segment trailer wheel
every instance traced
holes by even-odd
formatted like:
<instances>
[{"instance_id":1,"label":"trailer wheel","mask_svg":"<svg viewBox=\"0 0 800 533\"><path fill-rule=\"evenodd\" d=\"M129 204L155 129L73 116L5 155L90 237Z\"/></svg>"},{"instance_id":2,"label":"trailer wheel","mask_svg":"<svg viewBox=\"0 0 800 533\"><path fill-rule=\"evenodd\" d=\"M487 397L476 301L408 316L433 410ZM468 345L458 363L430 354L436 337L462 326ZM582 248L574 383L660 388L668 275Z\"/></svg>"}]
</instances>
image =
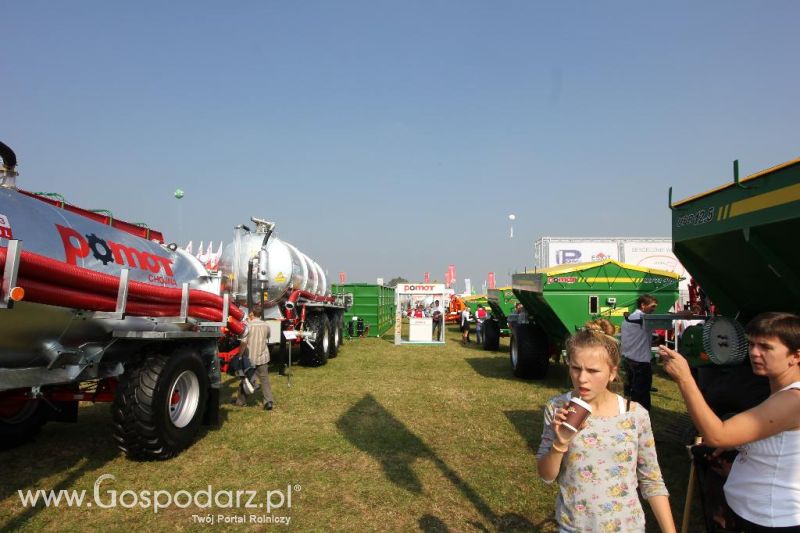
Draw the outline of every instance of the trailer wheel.
<instances>
[{"instance_id":1,"label":"trailer wheel","mask_svg":"<svg viewBox=\"0 0 800 533\"><path fill-rule=\"evenodd\" d=\"M514 329L511 341L510 357L513 374L518 377L526 379L543 379L547 374L549 363L548 343L546 334L542 328L535 324L517 324Z\"/></svg>"},{"instance_id":2,"label":"trailer wheel","mask_svg":"<svg viewBox=\"0 0 800 533\"><path fill-rule=\"evenodd\" d=\"M499 324L493 319L484 320L483 327L483 350L495 351L499 349L500 333Z\"/></svg>"},{"instance_id":3,"label":"trailer wheel","mask_svg":"<svg viewBox=\"0 0 800 533\"><path fill-rule=\"evenodd\" d=\"M311 366L321 366L327 364L331 341L330 330L330 323L325 313L317 313L310 316L307 320L307 328L315 334L315 340L313 343L313 350L304 340L301 350L304 364Z\"/></svg>"},{"instance_id":4,"label":"trailer wheel","mask_svg":"<svg viewBox=\"0 0 800 533\"><path fill-rule=\"evenodd\" d=\"M341 318L339 314L335 313L330 317L329 321L330 343L328 354L329 358L335 358L338 354L339 347L341 346L341 341L342 329Z\"/></svg>"},{"instance_id":5,"label":"trailer wheel","mask_svg":"<svg viewBox=\"0 0 800 533\"><path fill-rule=\"evenodd\" d=\"M195 352L188 348L181 348L168 355L160 354L148 356L141 364L127 368L120 381L113 405L114 436L120 449L134 459L158 460L171 458L190 445L196 437L201 425L208 395L209 381L205 366Z\"/></svg>"},{"instance_id":6,"label":"trailer wheel","mask_svg":"<svg viewBox=\"0 0 800 533\"><path fill-rule=\"evenodd\" d=\"M10 448L30 440L36 435L47 420L44 404L39 399L21 402L5 403L0 406L0 449Z\"/></svg>"}]
</instances>

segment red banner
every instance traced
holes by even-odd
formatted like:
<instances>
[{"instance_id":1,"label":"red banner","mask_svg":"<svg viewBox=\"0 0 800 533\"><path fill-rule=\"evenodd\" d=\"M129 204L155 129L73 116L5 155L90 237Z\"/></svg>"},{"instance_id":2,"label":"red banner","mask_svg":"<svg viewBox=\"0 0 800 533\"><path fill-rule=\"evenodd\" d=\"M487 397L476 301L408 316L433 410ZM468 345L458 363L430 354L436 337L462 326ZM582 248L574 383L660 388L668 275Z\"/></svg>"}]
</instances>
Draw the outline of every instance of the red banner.
<instances>
[{"instance_id":1,"label":"red banner","mask_svg":"<svg viewBox=\"0 0 800 533\"><path fill-rule=\"evenodd\" d=\"M339 272L339 280L341 284L347 283L346 282L346 273L344 272Z\"/></svg>"},{"instance_id":2,"label":"red banner","mask_svg":"<svg viewBox=\"0 0 800 533\"><path fill-rule=\"evenodd\" d=\"M489 272L488 275L488 288L491 289L495 289L496 280L495 277L495 273L493 272Z\"/></svg>"},{"instance_id":3,"label":"red banner","mask_svg":"<svg viewBox=\"0 0 800 533\"><path fill-rule=\"evenodd\" d=\"M449 281L448 286L455 282L456 278L456 274L455 265L450 265L449 264L448 269Z\"/></svg>"},{"instance_id":4,"label":"red banner","mask_svg":"<svg viewBox=\"0 0 800 533\"><path fill-rule=\"evenodd\" d=\"M430 274L429 272L425 272L423 278L423 283L427 283L426 284L430 283Z\"/></svg>"}]
</instances>

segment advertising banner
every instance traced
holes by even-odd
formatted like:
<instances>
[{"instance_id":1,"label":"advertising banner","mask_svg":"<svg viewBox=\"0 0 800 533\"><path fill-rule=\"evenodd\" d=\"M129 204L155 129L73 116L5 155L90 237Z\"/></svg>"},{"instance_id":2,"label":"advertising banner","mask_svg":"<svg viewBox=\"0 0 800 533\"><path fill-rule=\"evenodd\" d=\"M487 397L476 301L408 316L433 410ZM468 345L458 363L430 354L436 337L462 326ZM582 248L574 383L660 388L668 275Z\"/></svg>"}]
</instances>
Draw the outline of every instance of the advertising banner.
<instances>
[{"instance_id":1,"label":"advertising banner","mask_svg":"<svg viewBox=\"0 0 800 533\"><path fill-rule=\"evenodd\" d=\"M608 259L620 260L619 255L617 242L612 240L604 241L552 240L549 243L548 258L548 267L556 266L564 264L600 261Z\"/></svg>"},{"instance_id":2,"label":"advertising banner","mask_svg":"<svg viewBox=\"0 0 800 533\"><path fill-rule=\"evenodd\" d=\"M671 241L627 241L623 243L623 254L625 263L648 268L653 268L677 273L681 275L685 275L685 270L679 262L672 252L672 248Z\"/></svg>"}]
</instances>

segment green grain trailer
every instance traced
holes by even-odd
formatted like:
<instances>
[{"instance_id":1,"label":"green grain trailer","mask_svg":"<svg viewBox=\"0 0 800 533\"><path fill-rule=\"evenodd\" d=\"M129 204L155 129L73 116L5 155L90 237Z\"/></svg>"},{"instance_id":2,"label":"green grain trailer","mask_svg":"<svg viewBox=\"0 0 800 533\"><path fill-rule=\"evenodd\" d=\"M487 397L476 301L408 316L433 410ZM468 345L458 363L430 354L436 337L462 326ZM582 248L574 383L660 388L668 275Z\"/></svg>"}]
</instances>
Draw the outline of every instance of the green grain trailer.
<instances>
[{"instance_id":1,"label":"green grain trailer","mask_svg":"<svg viewBox=\"0 0 800 533\"><path fill-rule=\"evenodd\" d=\"M484 322L484 339L483 348L486 350L498 350L500 338L509 336L511 332L508 321L510 316L515 312L515 306L518 301L510 286L488 290L487 298L487 302L491 310L491 316Z\"/></svg>"},{"instance_id":2,"label":"green grain trailer","mask_svg":"<svg viewBox=\"0 0 800 533\"><path fill-rule=\"evenodd\" d=\"M671 202L674 252L716 308L717 315L706 321L704 325L687 328L679 348L695 366L698 385L711 408L722 418L758 405L770 394L766 378L754 376L750 367L744 327L757 314L769 311L800 313L800 258L796 236L800 230L800 158L738 180L738 164L734 163L734 182L675 203ZM699 491L705 503L715 496L722 501L718 482L713 481L714 474L701 466L698 470ZM719 513L704 505L704 518L708 532L716 530L713 515ZM692 329L696 335L686 337Z\"/></svg>"},{"instance_id":3,"label":"green grain trailer","mask_svg":"<svg viewBox=\"0 0 800 533\"><path fill-rule=\"evenodd\" d=\"M487 296L485 295L474 295L470 296L463 297L464 304L470 309L470 314L474 317L476 313L479 306L483 306L485 309L488 305Z\"/></svg>"},{"instance_id":4,"label":"green grain trailer","mask_svg":"<svg viewBox=\"0 0 800 533\"><path fill-rule=\"evenodd\" d=\"M681 349L690 350L686 355L698 368L698 382L712 409L720 415L742 411L759 403L769 394L765 380L753 376L749 366L743 326L757 314L768 311L800 312L800 258L795 237L800 229L800 158L739 180L736 163L732 183L672 204L673 248L676 255L715 306L718 316L705 323L702 334L702 342L682 343ZM697 352L702 344L702 358L712 364L700 364ZM728 337L722 345L714 341L722 334Z\"/></svg>"},{"instance_id":5,"label":"green grain trailer","mask_svg":"<svg viewBox=\"0 0 800 533\"><path fill-rule=\"evenodd\" d=\"M331 287L333 295L344 294L352 294L352 307L344 313L344 331L346 336L360 336L358 329L358 320L353 321L354 317L363 320L362 330L365 336L374 337L380 337L394 325L395 317L395 288L376 284L356 283L349 283L345 284L336 284Z\"/></svg>"},{"instance_id":6,"label":"green grain trailer","mask_svg":"<svg viewBox=\"0 0 800 533\"><path fill-rule=\"evenodd\" d=\"M532 273L513 274L512 291L526 311L519 316L513 327L510 358L514 376L526 378L545 378L551 355L562 350L568 336L583 326L587 321L602 317L611 320L616 326L620 326L626 313L636 310L636 300L641 295L650 293L659 300L657 311L666 312L677 301L679 276L674 273L620 263L613 259L599 262L569 264Z\"/></svg>"}]
</instances>

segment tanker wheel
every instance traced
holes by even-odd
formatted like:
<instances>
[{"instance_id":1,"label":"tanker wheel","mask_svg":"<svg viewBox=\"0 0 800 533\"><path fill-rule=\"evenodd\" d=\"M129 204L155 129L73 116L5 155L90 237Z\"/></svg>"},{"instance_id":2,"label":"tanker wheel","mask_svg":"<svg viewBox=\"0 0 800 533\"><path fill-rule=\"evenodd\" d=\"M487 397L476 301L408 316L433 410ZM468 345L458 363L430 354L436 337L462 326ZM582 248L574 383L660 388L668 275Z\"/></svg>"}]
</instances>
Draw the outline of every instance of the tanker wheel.
<instances>
[{"instance_id":1,"label":"tanker wheel","mask_svg":"<svg viewBox=\"0 0 800 533\"><path fill-rule=\"evenodd\" d=\"M23 443L32 439L39 431L46 421L45 405L39 400L21 401L3 402L0 406L0 449L6 449Z\"/></svg>"},{"instance_id":2,"label":"tanker wheel","mask_svg":"<svg viewBox=\"0 0 800 533\"><path fill-rule=\"evenodd\" d=\"M157 354L149 356L140 364L127 367L121 378L112 407L115 439L120 449L132 458L150 460L171 458L187 447L195 440L201 425L208 396L209 380L205 366L195 352L188 348L181 348L169 355Z\"/></svg>"},{"instance_id":3,"label":"tanker wheel","mask_svg":"<svg viewBox=\"0 0 800 533\"><path fill-rule=\"evenodd\" d=\"M482 345L484 350L492 351L496 351L499 349L500 333L499 323L492 319L486 319L483 324L483 343Z\"/></svg>"},{"instance_id":4,"label":"tanker wheel","mask_svg":"<svg viewBox=\"0 0 800 533\"><path fill-rule=\"evenodd\" d=\"M338 354L338 351L341 344L341 330L340 319L338 313L334 313L329 319L329 329L330 339L328 355L329 359L335 358Z\"/></svg>"},{"instance_id":5,"label":"tanker wheel","mask_svg":"<svg viewBox=\"0 0 800 533\"><path fill-rule=\"evenodd\" d=\"M528 379L542 379L546 377L549 365L548 343L546 334L539 325L531 324L519 324L515 327L511 342L510 357L513 374L517 377Z\"/></svg>"},{"instance_id":6,"label":"tanker wheel","mask_svg":"<svg viewBox=\"0 0 800 533\"><path fill-rule=\"evenodd\" d=\"M327 315L322 312L311 315L307 320L307 328L315 334L315 340L313 343L313 349L307 342L303 341L301 351L303 358L303 363L309 366L324 366L327 362L330 349L331 338L330 333L330 324Z\"/></svg>"}]
</instances>

